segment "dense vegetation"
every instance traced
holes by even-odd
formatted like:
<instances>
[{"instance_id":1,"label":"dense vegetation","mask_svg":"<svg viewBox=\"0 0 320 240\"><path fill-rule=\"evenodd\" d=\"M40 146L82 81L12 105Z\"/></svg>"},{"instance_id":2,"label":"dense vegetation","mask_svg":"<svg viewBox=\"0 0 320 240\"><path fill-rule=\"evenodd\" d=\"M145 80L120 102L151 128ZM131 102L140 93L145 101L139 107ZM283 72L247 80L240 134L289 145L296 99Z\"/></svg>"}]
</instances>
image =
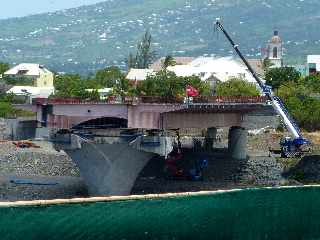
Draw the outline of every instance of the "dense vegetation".
<instances>
[{"instance_id":1,"label":"dense vegetation","mask_svg":"<svg viewBox=\"0 0 320 240\"><path fill-rule=\"evenodd\" d=\"M250 0L218 0L214 1L210 0L174 0L118 0L116 1L108 1L90 6L15 19L1 20L0 58L8 62L39 62L58 72L77 73L84 75L106 66L116 65L125 68L128 54L132 52L135 58L134 48L146 29L150 29L154 42L153 46L162 57L167 54L189 56L197 56L214 53L222 56L229 55L230 47L222 36L215 37L212 23L216 17L222 17L227 29L233 34L235 41L239 43L244 53L256 58L271 36L274 30L278 30L285 43L287 57L305 59L305 54L313 54L318 51L320 35L319 26L319 17L320 1L316 0L301 1L297 0Z\"/></svg>"},{"instance_id":2,"label":"dense vegetation","mask_svg":"<svg viewBox=\"0 0 320 240\"><path fill-rule=\"evenodd\" d=\"M129 82L119 68L114 67L110 67L105 69L97 71L94 77L82 78L78 75L72 75L72 74L57 76L55 82L56 92L55 97L60 97L65 98L72 97L86 99L97 100L99 99L99 95L97 91L99 88L113 88L109 95L113 96L115 95L126 96L151 96L174 97L181 97L185 96L185 91L187 86L190 85L198 89L201 95L210 95L210 87L207 82L203 82L200 78L195 76L189 77L178 77L172 72L164 70L152 75L148 76L146 80L136 85ZM91 91L89 92L85 89L95 89L96 91Z\"/></svg>"},{"instance_id":3,"label":"dense vegetation","mask_svg":"<svg viewBox=\"0 0 320 240\"><path fill-rule=\"evenodd\" d=\"M246 82L245 80L241 79L233 78L226 82L218 82L215 91L215 95L220 96L259 96L260 94L259 90L257 89L256 84Z\"/></svg>"},{"instance_id":4,"label":"dense vegetation","mask_svg":"<svg viewBox=\"0 0 320 240\"><path fill-rule=\"evenodd\" d=\"M209 83L201 81L199 77L195 76L187 77L180 77L176 76L173 72L163 70L154 75L148 76L146 80L137 85L136 94L139 96L150 96L173 97L182 97L186 96L186 89L188 85L192 86L198 90L200 95L204 96L208 96L211 92Z\"/></svg>"},{"instance_id":5,"label":"dense vegetation","mask_svg":"<svg viewBox=\"0 0 320 240\"><path fill-rule=\"evenodd\" d=\"M25 117L34 116L34 114L35 113L24 110L15 109L12 104L14 103L18 103L18 101L16 100L14 95L8 94L0 93L0 118L8 118Z\"/></svg>"},{"instance_id":6,"label":"dense vegetation","mask_svg":"<svg viewBox=\"0 0 320 240\"><path fill-rule=\"evenodd\" d=\"M282 100L287 107L290 113L293 117L298 123L301 127L309 131L318 130L320 129L320 75L313 76L303 77L296 71L292 68L276 68L269 70L266 76L267 83L274 87L273 88L275 92Z\"/></svg>"},{"instance_id":7,"label":"dense vegetation","mask_svg":"<svg viewBox=\"0 0 320 240\"><path fill-rule=\"evenodd\" d=\"M107 88L112 88L110 94L111 95L127 95L132 87L129 84L128 80L125 79L125 75L119 68L115 67L110 67L97 71L94 76L84 78L77 74L73 74L59 75L55 77L55 87L56 91L55 93L55 97L68 98L77 98L95 100L99 100L99 96L98 89Z\"/></svg>"},{"instance_id":8,"label":"dense vegetation","mask_svg":"<svg viewBox=\"0 0 320 240\"><path fill-rule=\"evenodd\" d=\"M10 94L5 94L4 89L5 91L5 85L8 84L13 83L9 81L12 80L12 81L14 80L8 78L1 78L0 80L0 118L8 118L25 117L32 116L35 114L33 113L28 111L20 110L13 108L12 104L24 102L24 100L22 99L17 99L14 95ZM8 63L4 63L0 62L0 73L1 77L2 77L3 73L9 70L10 66Z\"/></svg>"},{"instance_id":9,"label":"dense vegetation","mask_svg":"<svg viewBox=\"0 0 320 240\"><path fill-rule=\"evenodd\" d=\"M8 63L4 63L0 62L0 75L4 75L2 74L7 71L7 69L8 71L10 67Z\"/></svg>"}]
</instances>

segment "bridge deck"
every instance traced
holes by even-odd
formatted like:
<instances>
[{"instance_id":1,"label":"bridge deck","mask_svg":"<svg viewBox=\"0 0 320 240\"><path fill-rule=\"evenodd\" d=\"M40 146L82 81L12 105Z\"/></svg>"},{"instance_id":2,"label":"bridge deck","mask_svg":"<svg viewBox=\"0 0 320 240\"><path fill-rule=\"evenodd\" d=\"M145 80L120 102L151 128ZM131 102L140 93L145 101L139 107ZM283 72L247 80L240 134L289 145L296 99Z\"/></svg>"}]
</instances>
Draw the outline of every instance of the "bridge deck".
<instances>
[{"instance_id":1,"label":"bridge deck","mask_svg":"<svg viewBox=\"0 0 320 240\"><path fill-rule=\"evenodd\" d=\"M111 121L115 119L121 119L126 121L129 128L163 129L175 126L180 126L179 123L184 123L183 127L200 127L223 126L239 126L243 116L252 112L269 111L271 107L267 102L267 98L259 96L257 97L199 97L191 99L179 98L151 97L126 97L119 99L110 97L104 101L90 101L72 98L66 99L57 98L47 99L37 99L33 102L38 110L38 122L44 122L47 127L64 128L70 128L92 120L103 119L104 122ZM205 121L208 125L203 125Z\"/></svg>"}]
</instances>

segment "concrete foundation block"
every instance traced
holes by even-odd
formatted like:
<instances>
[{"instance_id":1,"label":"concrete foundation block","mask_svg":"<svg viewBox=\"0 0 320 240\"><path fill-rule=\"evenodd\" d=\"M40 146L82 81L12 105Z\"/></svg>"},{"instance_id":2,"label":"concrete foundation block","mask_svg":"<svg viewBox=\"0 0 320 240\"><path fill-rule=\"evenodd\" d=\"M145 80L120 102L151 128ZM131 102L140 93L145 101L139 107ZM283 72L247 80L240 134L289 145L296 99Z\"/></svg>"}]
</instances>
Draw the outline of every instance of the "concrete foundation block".
<instances>
[{"instance_id":1,"label":"concrete foundation block","mask_svg":"<svg viewBox=\"0 0 320 240\"><path fill-rule=\"evenodd\" d=\"M229 131L229 135L228 150L231 157L235 159L242 160L247 158L247 140L248 134L247 130L241 127L231 127Z\"/></svg>"},{"instance_id":2,"label":"concrete foundation block","mask_svg":"<svg viewBox=\"0 0 320 240\"><path fill-rule=\"evenodd\" d=\"M208 151L212 151L214 148L214 144L216 140L217 136L217 128L208 128L207 131L205 139L205 149Z\"/></svg>"}]
</instances>

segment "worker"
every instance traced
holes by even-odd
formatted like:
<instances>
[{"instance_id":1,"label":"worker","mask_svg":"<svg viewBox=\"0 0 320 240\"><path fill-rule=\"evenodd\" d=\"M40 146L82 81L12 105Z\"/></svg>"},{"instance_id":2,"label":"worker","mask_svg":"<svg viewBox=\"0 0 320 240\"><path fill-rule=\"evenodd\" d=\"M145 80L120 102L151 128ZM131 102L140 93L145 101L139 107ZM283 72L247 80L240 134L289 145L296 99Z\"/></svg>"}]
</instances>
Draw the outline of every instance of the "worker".
<instances>
[{"instance_id":1,"label":"worker","mask_svg":"<svg viewBox=\"0 0 320 240\"><path fill-rule=\"evenodd\" d=\"M195 167L189 171L189 178L194 181L203 181L203 170L208 167L208 160L204 159L197 161L196 160Z\"/></svg>"},{"instance_id":2,"label":"worker","mask_svg":"<svg viewBox=\"0 0 320 240\"><path fill-rule=\"evenodd\" d=\"M179 148L175 148L172 153L170 153L168 158L165 161L165 171L169 177L174 178L183 178L184 176L184 170L178 167L178 163L183 157L181 150Z\"/></svg>"}]
</instances>

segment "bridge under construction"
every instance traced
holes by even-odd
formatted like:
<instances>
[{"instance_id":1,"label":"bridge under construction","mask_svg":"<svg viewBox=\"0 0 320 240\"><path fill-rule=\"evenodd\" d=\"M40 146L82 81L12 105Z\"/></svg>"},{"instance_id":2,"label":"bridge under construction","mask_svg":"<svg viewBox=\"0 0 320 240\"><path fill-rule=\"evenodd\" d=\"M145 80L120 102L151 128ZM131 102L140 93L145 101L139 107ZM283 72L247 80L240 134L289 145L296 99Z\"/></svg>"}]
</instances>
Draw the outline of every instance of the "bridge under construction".
<instances>
[{"instance_id":1,"label":"bridge under construction","mask_svg":"<svg viewBox=\"0 0 320 240\"><path fill-rule=\"evenodd\" d=\"M243 160L247 158L247 129L266 127L268 123L267 118L275 120L275 113L265 97L219 97L195 98L185 103L183 99L151 98L149 98L127 98L115 101L95 102L70 99L57 99L45 100L39 99L34 102L38 111L38 120L44 126L51 129L50 139L54 142L56 149L63 150L69 155L78 166L92 196L109 195L129 195L139 174L154 156L161 156L166 159L177 147L185 148L187 143L179 140L181 132L186 129L197 129L205 132L205 136L200 142L201 148L214 152L217 136L218 128L229 128L227 152L227 156L233 159ZM196 144L190 136L191 144Z\"/></svg>"}]
</instances>

